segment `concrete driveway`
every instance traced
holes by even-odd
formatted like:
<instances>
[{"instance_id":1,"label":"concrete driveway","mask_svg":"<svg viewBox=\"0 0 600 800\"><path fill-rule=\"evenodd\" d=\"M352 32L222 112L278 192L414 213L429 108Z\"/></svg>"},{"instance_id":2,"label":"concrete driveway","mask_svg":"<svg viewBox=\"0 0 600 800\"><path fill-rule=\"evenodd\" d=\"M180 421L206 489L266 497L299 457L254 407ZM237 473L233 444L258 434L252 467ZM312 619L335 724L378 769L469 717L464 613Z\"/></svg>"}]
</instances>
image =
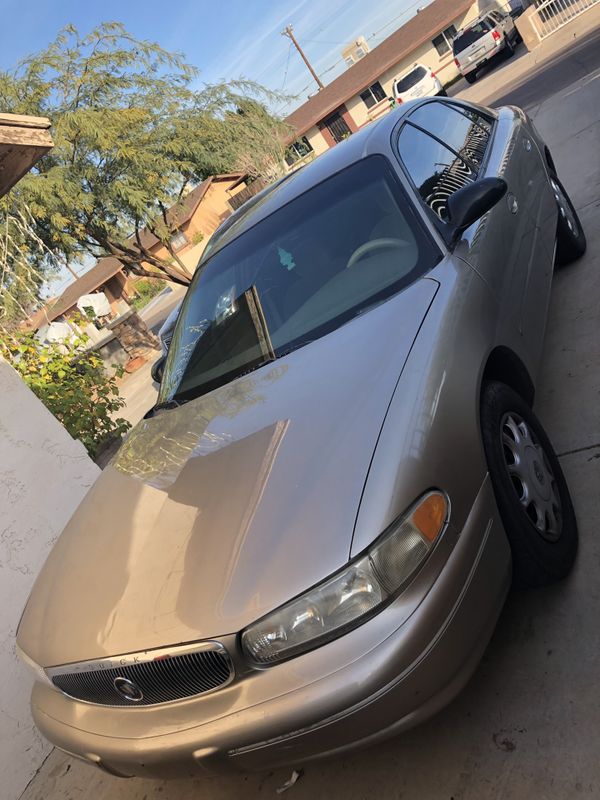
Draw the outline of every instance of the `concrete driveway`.
<instances>
[{"instance_id":1,"label":"concrete driveway","mask_svg":"<svg viewBox=\"0 0 600 800\"><path fill-rule=\"evenodd\" d=\"M597 47L586 74L528 109L552 150L560 174L577 207L588 236L588 253L581 261L556 273L541 377L536 406L556 446L572 490L580 526L581 548L573 575L567 582L541 591L511 594L489 647L472 681L452 705L421 727L373 749L327 763L308 765L300 781L284 795L294 800L401 798L420 800L476 800L542 798L549 800L600 796L600 762L597 751L600 722L599 660L600 652L600 540L596 534L600 518L600 175L600 51ZM275 790L289 777L290 771L230 778L208 778L166 783L112 778L54 751L23 795L23 800L151 800L225 800L275 797ZM494 71L484 79L491 90L507 89L493 82ZM569 70L567 58L561 70Z\"/></svg>"}]
</instances>

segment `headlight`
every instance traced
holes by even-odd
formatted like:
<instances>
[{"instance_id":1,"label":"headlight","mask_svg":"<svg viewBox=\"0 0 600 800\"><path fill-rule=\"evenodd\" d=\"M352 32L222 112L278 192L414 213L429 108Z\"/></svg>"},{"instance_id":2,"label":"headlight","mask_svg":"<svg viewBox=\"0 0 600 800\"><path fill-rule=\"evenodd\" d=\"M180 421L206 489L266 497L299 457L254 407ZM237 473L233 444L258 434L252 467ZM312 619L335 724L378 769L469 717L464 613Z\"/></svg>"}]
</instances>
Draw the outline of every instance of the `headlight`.
<instances>
[{"instance_id":1,"label":"headlight","mask_svg":"<svg viewBox=\"0 0 600 800\"><path fill-rule=\"evenodd\" d=\"M421 565L446 525L449 505L446 496L438 491L431 491L424 496L402 517L390 526L368 551L322 583L245 629L241 635L242 648L251 661L258 665L267 666L300 654L340 636L364 622L398 594Z\"/></svg>"},{"instance_id":2,"label":"headlight","mask_svg":"<svg viewBox=\"0 0 600 800\"><path fill-rule=\"evenodd\" d=\"M44 669L33 661L19 646L18 644L15 644L16 653L22 662L33 676L35 680L41 682L54 686L47 675Z\"/></svg>"}]
</instances>

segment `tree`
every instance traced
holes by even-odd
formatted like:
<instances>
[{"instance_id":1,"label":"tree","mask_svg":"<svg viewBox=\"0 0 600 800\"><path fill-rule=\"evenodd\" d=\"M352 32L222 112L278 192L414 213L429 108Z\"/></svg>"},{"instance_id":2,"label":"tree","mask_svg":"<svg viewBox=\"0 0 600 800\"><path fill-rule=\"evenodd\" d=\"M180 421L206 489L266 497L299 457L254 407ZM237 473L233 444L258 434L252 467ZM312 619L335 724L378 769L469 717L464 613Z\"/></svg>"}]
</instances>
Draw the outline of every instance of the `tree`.
<instances>
[{"instance_id":1,"label":"tree","mask_svg":"<svg viewBox=\"0 0 600 800\"><path fill-rule=\"evenodd\" d=\"M26 203L16 201L13 193L0 198L0 330L6 331L17 327L19 321L27 317L39 304L40 292L45 281L56 276L64 266L47 247L36 232L37 225Z\"/></svg>"},{"instance_id":2,"label":"tree","mask_svg":"<svg viewBox=\"0 0 600 800\"><path fill-rule=\"evenodd\" d=\"M195 89L196 71L178 54L165 51L158 44L137 40L118 23L104 23L87 35L80 35L72 25L65 28L47 49L22 61L12 72L0 72L0 106L6 112L50 116L55 147L11 192L11 206L35 221L35 235L44 247L21 249L18 256L41 276L49 267L49 257L68 263L87 254L116 256L130 272L149 277L164 277L186 285L192 276L171 245L173 223L166 210L183 199L189 189L212 174L241 171L273 178L282 167L288 127L268 113L265 103L277 97L257 84L242 80L229 84ZM170 256L163 260L149 251L139 233L146 227L164 244Z\"/></svg>"}]
</instances>

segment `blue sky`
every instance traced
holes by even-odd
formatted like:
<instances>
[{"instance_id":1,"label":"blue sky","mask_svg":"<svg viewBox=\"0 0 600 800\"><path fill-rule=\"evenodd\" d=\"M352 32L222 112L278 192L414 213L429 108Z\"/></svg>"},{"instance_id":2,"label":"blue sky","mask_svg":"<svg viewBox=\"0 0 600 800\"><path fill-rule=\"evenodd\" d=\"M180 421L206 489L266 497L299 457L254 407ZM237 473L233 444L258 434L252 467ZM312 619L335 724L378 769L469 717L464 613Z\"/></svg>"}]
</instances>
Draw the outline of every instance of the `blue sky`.
<instances>
[{"instance_id":1,"label":"blue sky","mask_svg":"<svg viewBox=\"0 0 600 800\"><path fill-rule=\"evenodd\" d=\"M288 112L314 92L316 87L300 58L280 32L289 23L293 24L295 33L325 85L342 71L341 50L345 44L360 35L366 35L372 48L414 14L418 6L426 5L428 0L297 0L180 0L176 3L164 0L35 0L0 0L3 23L0 30L0 68L10 68L21 58L44 47L66 23L73 23L84 33L102 21L119 20L136 36L156 41L167 49L181 51L200 71L200 82L208 83L246 77L298 98L276 110Z\"/></svg>"}]
</instances>

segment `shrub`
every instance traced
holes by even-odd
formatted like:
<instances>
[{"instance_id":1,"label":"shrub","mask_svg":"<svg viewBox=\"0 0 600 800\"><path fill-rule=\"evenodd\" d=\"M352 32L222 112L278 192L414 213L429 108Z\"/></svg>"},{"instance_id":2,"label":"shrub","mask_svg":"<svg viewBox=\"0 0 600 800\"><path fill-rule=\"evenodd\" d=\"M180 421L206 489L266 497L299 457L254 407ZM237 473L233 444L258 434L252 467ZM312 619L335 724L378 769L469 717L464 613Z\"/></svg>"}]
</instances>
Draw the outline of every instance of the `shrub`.
<instances>
[{"instance_id":1,"label":"shrub","mask_svg":"<svg viewBox=\"0 0 600 800\"><path fill-rule=\"evenodd\" d=\"M85 334L75 335L68 345L53 343L41 345L30 333L0 338L0 352L12 365L35 394L64 426L72 437L81 440L91 457L95 458L105 445L126 432L131 424L123 418L114 418L115 413L126 404L120 396L116 378L122 371L110 376L105 371L103 361L95 351L82 349L89 339Z\"/></svg>"}]
</instances>

